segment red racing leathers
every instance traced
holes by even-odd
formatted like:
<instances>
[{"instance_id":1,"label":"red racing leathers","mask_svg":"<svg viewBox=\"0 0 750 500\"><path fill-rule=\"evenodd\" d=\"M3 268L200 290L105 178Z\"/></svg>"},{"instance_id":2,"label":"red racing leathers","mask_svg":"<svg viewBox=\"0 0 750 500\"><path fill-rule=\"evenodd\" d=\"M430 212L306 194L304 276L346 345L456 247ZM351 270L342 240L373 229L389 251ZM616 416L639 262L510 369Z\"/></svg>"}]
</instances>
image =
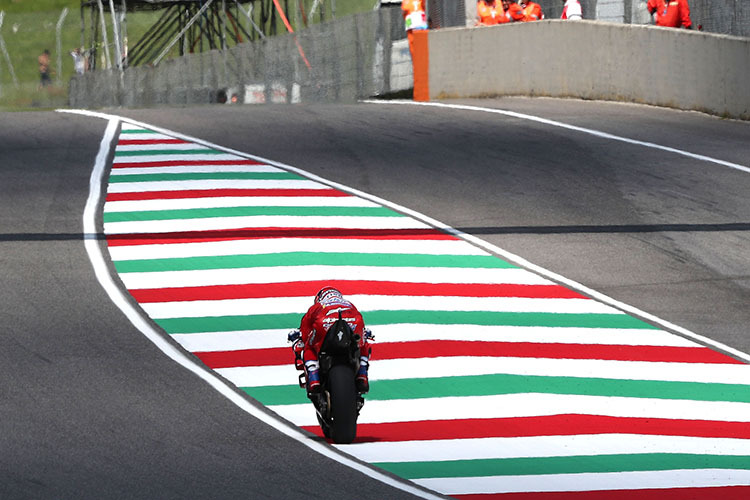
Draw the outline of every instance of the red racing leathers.
<instances>
[{"instance_id":1,"label":"red racing leathers","mask_svg":"<svg viewBox=\"0 0 750 500\"><path fill-rule=\"evenodd\" d=\"M364 320L355 306L343 297L333 296L322 300L312 305L302 319L300 325L301 338L304 344L303 358L305 362L318 360L318 354L328 329L339 317L341 311L341 317L349 324L354 334L360 337L359 344L361 355L366 362L369 358L369 347L364 333Z\"/></svg>"}]
</instances>

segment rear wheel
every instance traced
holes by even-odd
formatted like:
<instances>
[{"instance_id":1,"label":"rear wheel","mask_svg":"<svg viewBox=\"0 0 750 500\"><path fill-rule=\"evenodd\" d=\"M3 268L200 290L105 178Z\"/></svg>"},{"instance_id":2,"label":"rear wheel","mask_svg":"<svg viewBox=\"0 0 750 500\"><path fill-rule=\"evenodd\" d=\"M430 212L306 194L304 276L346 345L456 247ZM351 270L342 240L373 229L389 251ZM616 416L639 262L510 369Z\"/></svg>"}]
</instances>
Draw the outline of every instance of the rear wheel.
<instances>
[{"instance_id":1,"label":"rear wheel","mask_svg":"<svg viewBox=\"0 0 750 500\"><path fill-rule=\"evenodd\" d=\"M331 418L330 432L332 440L338 444L347 444L353 442L356 436L357 404L357 395L353 368L345 365L334 365L329 372L328 377L331 406L330 412Z\"/></svg>"}]
</instances>

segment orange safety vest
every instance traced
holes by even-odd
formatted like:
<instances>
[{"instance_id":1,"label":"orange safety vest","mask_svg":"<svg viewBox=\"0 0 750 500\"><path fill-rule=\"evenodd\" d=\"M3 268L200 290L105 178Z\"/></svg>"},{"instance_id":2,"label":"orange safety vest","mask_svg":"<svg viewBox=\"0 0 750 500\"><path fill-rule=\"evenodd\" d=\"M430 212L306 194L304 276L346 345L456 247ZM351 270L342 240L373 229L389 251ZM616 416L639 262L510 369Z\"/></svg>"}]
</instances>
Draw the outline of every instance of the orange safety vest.
<instances>
[{"instance_id":1,"label":"orange safety vest","mask_svg":"<svg viewBox=\"0 0 750 500\"><path fill-rule=\"evenodd\" d=\"M428 29L426 14L425 0L402 0L402 6L401 4L402 11L405 21L405 27L407 31L415 29Z\"/></svg>"},{"instance_id":2,"label":"orange safety vest","mask_svg":"<svg viewBox=\"0 0 750 500\"><path fill-rule=\"evenodd\" d=\"M523 8L524 16L524 21L535 21L544 19L544 15L540 5L536 3L532 2L527 2Z\"/></svg>"},{"instance_id":3,"label":"orange safety vest","mask_svg":"<svg viewBox=\"0 0 750 500\"><path fill-rule=\"evenodd\" d=\"M514 2L511 2L507 11L504 11L504 15L502 15L498 23L505 23L519 21L523 21L525 17L523 10L520 5Z\"/></svg>"},{"instance_id":4,"label":"orange safety vest","mask_svg":"<svg viewBox=\"0 0 750 500\"><path fill-rule=\"evenodd\" d=\"M480 24L487 25L493 25L499 23L501 17L504 17L504 11L500 1L486 0L480 0L477 4L477 12Z\"/></svg>"}]
</instances>

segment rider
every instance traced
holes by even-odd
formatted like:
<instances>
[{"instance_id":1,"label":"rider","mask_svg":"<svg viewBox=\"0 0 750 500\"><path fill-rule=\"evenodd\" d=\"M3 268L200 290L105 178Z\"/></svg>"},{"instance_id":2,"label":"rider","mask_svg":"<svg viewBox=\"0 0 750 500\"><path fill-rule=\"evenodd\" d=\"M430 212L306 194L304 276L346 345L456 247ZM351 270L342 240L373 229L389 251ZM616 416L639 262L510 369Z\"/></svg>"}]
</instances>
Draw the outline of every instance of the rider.
<instances>
[{"instance_id":1,"label":"rider","mask_svg":"<svg viewBox=\"0 0 750 500\"><path fill-rule=\"evenodd\" d=\"M320 391L320 384L318 354L329 327L339 319L339 313L352 329L353 333L359 336L359 344L361 356L359 369L356 378L357 389L361 394L369 391L368 375L369 357L370 350L365 333L363 318L355 306L343 297L340 291L333 287L325 286L316 294L313 304L301 320L300 329L304 346L303 356L309 393L315 393Z\"/></svg>"}]
</instances>

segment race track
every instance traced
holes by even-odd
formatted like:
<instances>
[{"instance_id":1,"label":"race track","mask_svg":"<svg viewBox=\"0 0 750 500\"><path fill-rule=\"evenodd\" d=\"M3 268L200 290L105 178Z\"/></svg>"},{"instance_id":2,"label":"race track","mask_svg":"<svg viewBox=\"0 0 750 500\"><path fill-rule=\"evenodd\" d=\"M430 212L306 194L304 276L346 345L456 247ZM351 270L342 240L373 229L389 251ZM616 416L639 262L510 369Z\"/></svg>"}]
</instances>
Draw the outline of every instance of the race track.
<instances>
[{"instance_id":1,"label":"race track","mask_svg":"<svg viewBox=\"0 0 750 500\"><path fill-rule=\"evenodd\" d=\"M122 111L122 115L241 151L279 161L416 210L643 311L742 352L750 352L746 326L750 316L749 172L711 162L525 119L481 111L414 107L396 104L363 104L354 106L267 107L249 108L211 107L153 111ZM358 498L397 498L400 493L311 452L249 417L197 378L170 361L129 324L101 291L84 249L82 231L81 221L92 167L107 123L92 117L41 113L17 115L0 123L3 220L0 238L6 278L2 296L4 421L1 496L11 498L50 496L61 498L101 497L182 498L189 496L286 498L291 497L349 498L354 487ZM747 166L750 150L750 129L747 123L724 121L698 114L612 104L550 100L507 99L469 104L515 111ZM318 462L331 488L321 492L297 471L298 463Z\"/></svg>"}]
</instances>

